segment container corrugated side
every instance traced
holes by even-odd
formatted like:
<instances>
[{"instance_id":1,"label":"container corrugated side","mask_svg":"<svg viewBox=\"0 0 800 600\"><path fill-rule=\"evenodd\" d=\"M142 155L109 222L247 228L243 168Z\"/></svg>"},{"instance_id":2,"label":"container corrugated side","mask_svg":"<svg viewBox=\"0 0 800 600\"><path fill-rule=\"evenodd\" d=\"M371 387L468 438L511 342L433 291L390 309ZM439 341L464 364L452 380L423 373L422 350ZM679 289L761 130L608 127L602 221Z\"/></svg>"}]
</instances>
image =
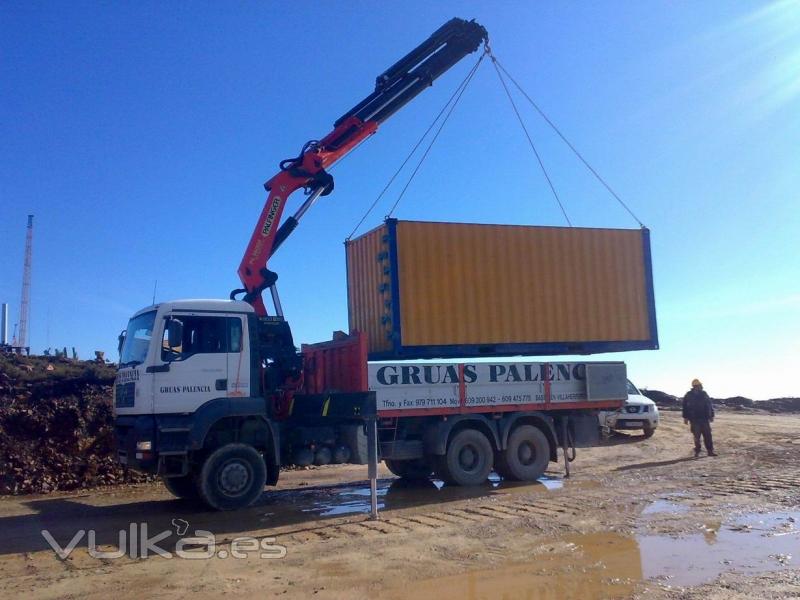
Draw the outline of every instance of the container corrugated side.
<instances>
[{"instance_id":1,"label":"container corrugated side","mask_svg":"<svg viewBox=\"0 0 800 600\"><path fill-rule=\"evenodd\" d=\"M350 290L352 328L356 312L371 315L357 322L358 328L368 332L382 326L380 345L373 347L370 340L370 358L420 358L525 354L529 355L570 354L657 348L657 339L648 230L600 229L395 221L387 220L384 238L388 244L388 271L382 270L383 289L390 292L389 304L383 303L383 321L379 326L369 310L353 310L354 305L363 302L363 289ZM350 244L360 245L365 236Z\"/></svg>"},{"instance_id":2,"label":"container corrugated side","mask_svg":"<svg viewBox=\"0 0 800 600\"><path fill-rule=\"evenodd\" d=\"M521 343L533 341L602 340L645 340L650 338L642 247L642 230L621 230L401 222L397 232L402 341L404 346L444 344Z\"/></svg>"}]
</instances>

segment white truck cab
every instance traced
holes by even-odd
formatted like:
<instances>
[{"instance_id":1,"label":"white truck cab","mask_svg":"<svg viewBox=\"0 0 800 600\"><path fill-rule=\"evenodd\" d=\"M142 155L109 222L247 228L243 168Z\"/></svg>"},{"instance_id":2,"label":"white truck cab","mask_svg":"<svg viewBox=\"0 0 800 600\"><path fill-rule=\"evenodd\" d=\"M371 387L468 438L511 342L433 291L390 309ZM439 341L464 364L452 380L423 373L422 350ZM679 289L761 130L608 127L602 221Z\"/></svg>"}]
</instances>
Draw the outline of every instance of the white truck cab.
<instances>
[{"instance_id":1,"label":"white truck cab","mask_svg":"<svg viewBox=\"0 0 800 600\"><path fill-rule=\"evenodd\" d=\"M249 339L249 320L255 319L254 308L245 302L224 300L181 300L153 305L137 312L131 319L120 340L120 362L117 382L115 408L117 415L187 413L214 399L250 396L251 374Z\"/></svg>"},{"instance_id":2,"label":"white truck cab","mask_svg":"<svg viewBox=\"0 0 800 600\"><path fill-rule=\"evenodd\" d=\"M609 436L613 431L632 430L642 430L645 438L651 437L654 433L659 421L659 413L656 404L640 392L629 379L627 383L628 398L622 407L613 411L600 411L598 415L600 426L605 436Z\"/></svg>"},{"instance_id":3,"label":"white truck cab","mask_svg":"<svg viewBox=\"0 0 800 600\"><path fill-rule=\"evenodd\" d=\"M326 449L313 459L319 464L333 461L365 463L366 448L364 419L374 414L375 394L366 390L349 393L312 393L291 384L302 380L302 358L295 348L288 325L282 317L258 316L250 303L232 300L179 300L152 305L135 313L120 338L120 362L114 389L115 435L118 461L132 469L160 476L169 490L179 498L199 498L208 506L222 511L246 506L259 496L265 486L277 483L282 458L307 454L309 448Z\"/></svg>"}]
</instances>

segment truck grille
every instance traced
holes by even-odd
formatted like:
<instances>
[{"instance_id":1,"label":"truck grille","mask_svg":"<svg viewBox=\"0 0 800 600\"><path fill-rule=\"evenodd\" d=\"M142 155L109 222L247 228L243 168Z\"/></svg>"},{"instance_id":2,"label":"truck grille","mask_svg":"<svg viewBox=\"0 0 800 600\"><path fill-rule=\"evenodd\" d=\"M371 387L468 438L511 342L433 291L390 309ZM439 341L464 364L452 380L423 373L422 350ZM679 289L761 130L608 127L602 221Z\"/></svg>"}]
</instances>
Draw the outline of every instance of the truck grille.
<instances>
[{"instance_id":1,"label":"truck grille","mask_svg":"<svg viewBox=\"0 0 800 600\"><path fill-rule=\"evenodd\" d=\"M122 384L117 384L115 387L115 408L130 408L134 406L135 383L133 382Z\"/></svg>"},{"instance_id":2,"label":"truck grille","mask_svg":"<svg viewBox=\"0 0 800 600\"><path fill-rule=\"evenodd\" d=\"M626 406L625 409L627 413L632 414L639 413L640 406Z\"/></svg>"}]
</instances>

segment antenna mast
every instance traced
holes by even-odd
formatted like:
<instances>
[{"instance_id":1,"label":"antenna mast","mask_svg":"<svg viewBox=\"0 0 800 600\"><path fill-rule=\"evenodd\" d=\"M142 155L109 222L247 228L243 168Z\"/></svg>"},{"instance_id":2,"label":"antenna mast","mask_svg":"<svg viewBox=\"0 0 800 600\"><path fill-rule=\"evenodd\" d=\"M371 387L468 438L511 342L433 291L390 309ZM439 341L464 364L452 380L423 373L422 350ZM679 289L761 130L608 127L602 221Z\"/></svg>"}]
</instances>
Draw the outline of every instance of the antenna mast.
<instances>
[{"instance_id":1,"label":"antenna mast","mask_svg":"<svg viewBox=\"0 0 800 600\"><path fill-rule=\"evenodd\" d=\"M22 290L20 307L19 334L17 344L21 349L28 348L28 334L30 299L31 276L32 242L33 215L28 215L23 275Z\"/></svg>"}]
</instances>

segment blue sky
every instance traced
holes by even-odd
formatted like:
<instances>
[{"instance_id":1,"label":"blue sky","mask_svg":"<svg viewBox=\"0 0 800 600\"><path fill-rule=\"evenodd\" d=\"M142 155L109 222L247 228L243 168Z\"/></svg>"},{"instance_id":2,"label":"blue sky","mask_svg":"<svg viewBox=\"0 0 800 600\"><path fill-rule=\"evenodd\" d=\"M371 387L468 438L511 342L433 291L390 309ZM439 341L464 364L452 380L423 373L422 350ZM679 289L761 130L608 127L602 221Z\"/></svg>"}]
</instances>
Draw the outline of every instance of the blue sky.
<instances>
[{"instance_id":1,"label":"blue sky","mask_svg":"<svg viewBox=\"0 0 800 600\"><path fill-rule=\"evenodd\" d=\"M265 196L261 184L308 139L324 136L337 118L370 91L376 76L452 16L475 18L488 28L495 54L651 229L661 350L599 357L626 360L637 384L680 393L698 376L713 395L771 396L800 394L794 373L800 352L800 259L798 255L800 176L800 1L779 2L612 2L578 3L500 2L307 3L5 2L0 9L0 252L0 300L11 303L12 324L18 315L26 214L36 214L30 340L36 353L49 346L75 346L83 357L101 348L114 357L116 336L132 312L150 303L156 279L158 300L192 297L225 297L238 283L236 269ZM484 63L396 213L399 218L555 225L564 223L490 66ZM299 341L318 341L347 326L343 240L471 65L470 56L381 127L380 132L335 168L336 191L318 203L273 261L285 310ZM524 116L568 212L576 226L636 227L635 223L593 179L528 107ZM378 225L397 195L390 192L365 226Z\"/></svg>"}]
</instances>

